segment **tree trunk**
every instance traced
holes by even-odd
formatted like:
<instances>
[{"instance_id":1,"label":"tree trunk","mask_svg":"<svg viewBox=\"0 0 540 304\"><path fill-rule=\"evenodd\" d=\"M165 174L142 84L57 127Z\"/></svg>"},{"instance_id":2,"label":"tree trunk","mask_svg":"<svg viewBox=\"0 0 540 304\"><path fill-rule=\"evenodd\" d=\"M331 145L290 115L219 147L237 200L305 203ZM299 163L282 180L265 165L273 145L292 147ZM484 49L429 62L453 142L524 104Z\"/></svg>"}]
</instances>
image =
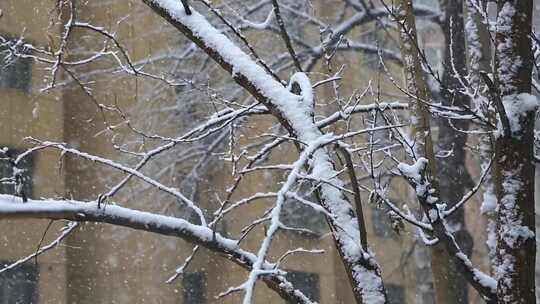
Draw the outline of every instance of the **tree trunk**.
<instances>
[{"instance_id":1,"label":"tree trunk","mask_svg":"<svg viewBox=\"0 0 540 304\"><path fill-rule=\"evenodd\" d=\"M468 106L470 102L469 98L459 90L462 86L455 74L464 79L467 73L466 57L462 56L466 50L463 9L463 0L441 0L440 4L444 19L442 28L445 37L444 64L445 68L442 77L441 101L443 105L452 106ZM471 177L465 165L466 157L465 144L467 140L467 133L457 130L467 130L470 124L470 120L458 120L450 121L440 118L439 125L438 148L442 151L452 151L449 155L438 159L438 176L445 179L448 186L440 188L440 197L442 201L448 202L449 206L459 201L473 184ZM468 285L462 273L458 271L455 263L450 262L445 284L439 280L439 287L442 283L448 287L437 292L437 303L455 304L460 303L468 303ZM473 240L465 225L464 208L460 208L453 216L448 219L448 223L455 233L455 237L465 254L469 257L472 252ZM446 251L442 250L439 254L446 255Z\"/></svg>"},{"instance_id":2,"label":"tree trunk","mask_svg":"<svg viewBox=\"0 0 540 304\"><path fill-rule=\"evenodd\" d=\"M487 0L480 0L475 4L465 0L467 16L466 26L469 74L469 81L472 88L476 93L472 99L473 107L482 113L489 121L492 125L496 125L496 114L487 97L485 92L486 84L483 82L481 74L490 72L492 68L492 47L490 37L490 33L483 17L480 12L487 12ZM488 257L490 262L491 274L494 275L498 265L496 254L496 203L493 203L495 195L494 177L497 171L496 163L491 163L490 173L486 176L483 187L484 191L481 212L487 219L486 227L487 239L486 244L488 248ZM482 170L486 169L495 150L495 138L490 127L486 126L482 129L487 132L480 137L479 149L481 162L480 166Z\"/></svg>"},{"instance_id":3,"label":"tree trunk","mask_svg":"<svg viewBox=\"0 0 540 304\"><path fill-rule=\"evenodd\" d=\"M497 48L496 58L495 89L499 100L493 100L498 105L498 110L502 129L496 140L496 147L498 171L496 178L496 191L498 203L497 230L498 236L497 257L500 262L497 275L498 282L497 291L498 303L536 303L535 294L535 252L534 175L533 132L536 106L535 97L531 96L531 76L533 61L530 36L531 32L532 10L533 0L499 0L498 5L498 12L496 42Z\"/></svg>"},{"instance_id":4,"label":"tree trunk","mask_svg":"<svg viewBox=\"0 0 540 304\"><path fill-rule=\"evenodd\" d=\"M410 0L398 0L397 4L395 18L396 16L400 34L400 47L402 56L405 61L404 65L407 89L410 96L411 125L415 149L414 153L416 158L425 157L428 161L427 175L434 188L438 188L437 181L434 177L436 173L435 161L433 147L430 124L430 116L426 104L421 101L429 101L418 45L416 26L412 3ZM449 257L442 242L431 246L431 269L433 274L435 295L437 303L447 303L445 300L456 296L447 294L450 289L448 274L452 271Z\"/></svg>"}]
</instances>

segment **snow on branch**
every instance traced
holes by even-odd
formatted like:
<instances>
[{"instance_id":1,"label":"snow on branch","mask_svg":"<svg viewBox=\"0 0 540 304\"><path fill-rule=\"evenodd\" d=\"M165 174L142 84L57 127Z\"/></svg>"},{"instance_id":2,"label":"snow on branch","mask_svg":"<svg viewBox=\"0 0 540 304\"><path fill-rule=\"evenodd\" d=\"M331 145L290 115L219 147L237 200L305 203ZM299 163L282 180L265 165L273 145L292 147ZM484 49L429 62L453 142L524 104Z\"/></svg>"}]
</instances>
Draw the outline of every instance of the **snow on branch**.
<instances>
[{"instance_id":1,"label":"snow on branch","mask_svg":"<svg viewBox=\"0 0 540 304\"><path fill-rule=\"evenodd\" d=\"M303 97L292 93L282 84L278 82L259 65L224 35L207 21L205 17L193 10L191 15L187 15L179 2L172 0L141 0L203 50L226 71L230 73L234 80L260 102L265 105L289 133L308 146L323 135L310 115L312 105L307 105L302 102ZM380 269L373 256L361 249L357 224L355 214L343 193L330 185L323 184L318 188L322 205L332 216L328 218L338 250L343 258L345 266L351 277L355 296L359 302L382 303L386 302L386 296L380 273ZM331 181L335 184L340 184L329 153L324 149L320 149L314 152L310 162L314 177Z\"/></svg>"},{"instance_id":2,"label":"snow on branch","mask_svg":"<svg viewBox=\"0 0 540 304\"><path fill-rule=\"evenodd\" d=\"M419 158L414 164L410 165L403 163L398 164L398 169L403 176L415 190L417 197L424 212L431 223L434 236L442 242L457 265L464 273L466 278L473 287L483 296L489 299L496 298L497 281L488 275L475 268L465 253L461 250L445 220L446 210L446 204L434 195L439 192L429 180L427 173L428 160L424 158Z\"/></svg>"},{"instance_id":3,"label":"snow on branch","mask_svg":"<svg viewBox=\"0 0 540 304\"><path fill-rule=\"evenodd\" d=\"M190 242L204 247L225 256L244 268L250 269L257 259L255 255L240 248L237 240L227 238L205 226L193 224L183 219L139 211L111 204L104 207L99 208L97 202L85 202L70 200L54 200L50 199L36 200L29 200L26 204L18 197L8 195L0 195L0 219L11 218L28 218L62 220L67 220L79 222L100 222L170 236L178 237ZM264 261L259 264L261 268L270 272L263 277L264 282L286 299L299 303L313 303L303 293L296 289L281 275L274 274L276 269L274 264Z\"/></svg>"},{"instance_id":4,"label":"snow on branch","mask_svg":"<svg viewBox=\"0 0 540 304\"><path fill-rule=\"evenodd\" d=\"M34 148L30 151L34 151L38 149L53 148L60 150L62 154L67 153L72 154L87 160L105 165L116 169L134 176L151 185L171 195L176 197L183 202L197 214L202 224L206 226L206 220L202 211L196 204L185 196L177 189L164 185L156 180L149 177L137 170L126 166L109 159L90 154L86 152L83 152L73 148L67 147L62 143L48 142L40 142L40 146ZM35 138L34 141L39 142Z\"/></svg>"}]
</instances>

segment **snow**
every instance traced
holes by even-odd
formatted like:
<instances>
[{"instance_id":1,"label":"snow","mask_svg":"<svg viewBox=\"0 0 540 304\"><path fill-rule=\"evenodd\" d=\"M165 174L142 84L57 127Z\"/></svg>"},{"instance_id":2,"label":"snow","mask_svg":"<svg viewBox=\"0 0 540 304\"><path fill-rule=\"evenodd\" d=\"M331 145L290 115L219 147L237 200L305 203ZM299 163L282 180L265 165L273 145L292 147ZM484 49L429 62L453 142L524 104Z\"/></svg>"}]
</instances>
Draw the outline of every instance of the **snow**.
<instances>
[{"instance_id":1,"label":"snow","mask_svg":"<svg viewBox=\"0 0 540 304\"><path fill-rule=\"evenodd\" d=\"M251 293L257 277L264 274L273 274L276 270L269 268L266 259L272 240L272 236L280 226L279 216L281 208L300 171L308 163L313 169L311 174L314 179L331 181L320 186L323 202L330 215L329 219L335 226L334 235L342 250L346 261L353 265L353 277L362 295L364 304L386 303L382 290L382 279L371 253L362 251L357 222L350 205L345 199L342 192L335 185L343 187L329 155L323 146L332 139L332 134L323 135L312 118L313 113L314 95L309 77L303 73L296 73L290 79L290 84L297 83L301 89L300 96L290 93L290 86L286 88L269 75L246 54L218 30L209 24L204 17L195 11L188 16L178 0L152 0L168 11L170 15L188 28L211 49L218 53L221 58L232 67L232 72L235 77L245 77L268 100L269 104L274 105L292 127L299 140L304 144L305 150L293 167L288 179L278 194L277 201L271 212L271 224L256 256L244 252L244 256L254 263L253 269L244 287L246 291L245 303L251 303ZM12 196L1 195L0 200L0 214L23 212L37 213L42 212L56 216L60 214L71 213L77 217L96 216L106 216L148 226L163 227L174 230L187 231L199 240L217 242L232 251L241 252L236 241L225 238L207 227L192 224L181 219L137 211L112 205L100 209L95 202L87 203L68 201L43 200L37 201L32 200L25 204L20 203L19 199ZM412 165L401 163L397 167L404 176L414 181L417 186L417 194L427 197L426 201L432 205L438 201L423 175L428 161L424 158L420 158ZM175 189L166 187L129 168L102 158L63 148L68 151L91 160L101 162L137 176L143 180L182 199L196 210L200 210ZM536 99L519 94L516 98L520 101L504 100L509 114L519 124L520 117L537 103ZM475 270L475 274L484 285L492 285L492 280ZM530 232L522 229L514 229L508 234L522 237ZM437 219L438 213L436 209L430 209L429 216L433 222ZM372 263L367 269L359 261L366 260ZM272 15L270 13L265 23L269 23Z\"/></svg>"},{"instance_id":2,"label":"snow","mask_svg":"<svg viewBox=\"0 0 540 304\"><path fill-rule=\"evenodd\" d=\"M488 275L487 275L481 271L473 267L472 263L464 253L460 252L461 253L456 253L456 257L464 262L464 265L472 270L472 272L476 281L480 283L481 285L486 287L494 291L497 289L497 281Z\"/></svg>"},{"instance_id":3,"label":"snow","mask_svg":"<svg viewBox=\"0 0 540 304\"><path fill-rule=\"evenodd\" d=\"M398 164L398 169L402 174L404 176L418 183L421 183L422 177L422 173L425 169L427 165L428 161L426 158L421 157L412 165L410 165L403 163Z\"/></svg>"},{"instance_id":4,"label":"snow","mask_svg":"<svg viewBox=\"0 0 540 304\"><path fill-rule=\"evenodd\" d=\"M519 174L519 167L513 170L502 172L504 195L500 201L501 207L499 209L500 225L499 230L500 238L511 248L515 248L520 240L524 240L535 237L535 233L527 227L523 225L523 220L519 214L518 206L516 202L519 193L524 183L518 178Z\"/></svg>"},{"instance_id":5,"label":"snow","mask_svg":"<svg viewBox=\"0 0 540 304\"><path fill-rule=\"evenodd\" d=\"M513 42L511 36L513 23L512 19L515 15L516 11L514 2L505 2L498 15L497 24L497 32L504 36L498 44L497 47L499 58L499 65L498 69L500 82L502 86L503 93L510 90L514 89L511 83L518 71L518 70L522 63L522 59L512 55Z\"/></svg>"},{"instance_id":6,"label":"snow","mask_svg":"<svg viewBox=\"0 0 540 304\"><path fill-rule=\"evenodd\" d=\"M480 211L482 215L483 214L488 216L488 219L486 229L487 234L486 243L488 250L488 254L491 261L495 261L497 244L497 231L496 222L493 218L496 214L498 210L498 202L495 193L494 185L492 181L487 184L483 195L483 199ZM492 263L493 268L496 263Z\"/></svg>"},{"instance_id":7,"label":"snow","mask_svg":"<svg viewBox=\"0 0 540 304\"><path fill-rule=\"evenodd\" d=\"M67 213L76 215L81 218L92 216L98 217L103 216L119 220L124 219L131 223L137 223L148 227L153 226L160 228L167 228L172 230L187 231L201 240L208 241L212 241L215 233L212 229L204 226L192 224L187 221L182 219L134 210L110 204L103 208L98 208L98 202L93 202L85 203L76 201L46 200L30 200L26 203L22 203L20 198L13 196L0 194L0 214L5 215L21 213L34 214L44 213L55 217ZM236 249L237 245L236 241L226 239L217 234L216 239L228 249Z\"/></svg>"},{"instance_id":8,"label":"snow","mask_svg":"<svg viewBox=\"0 0 540 304\"><path fill-rule=\"evenodd\" d=\"M496 253L497 245L497 232L496 221L492 219L489 219L487 223L486 232L487 230L487 237L486 244L489 250L488 254L490 258L490 261L496 261L496 257L497 251ZM492 270L496 270L493 267L495 267L497 263L492 263L492 269ZM492 272L496 273L495 271Z\"/></svg>"},{"instance_id":9,"label":"snow","mask_svg":"<svg viewBox=\"0 0 540 304\"><path fill-rule=\"evenodd\" d=\"M506 114L508 118L510 125L511 130L513 134L519 134L521 131L521 120L527 115L532 112L536 111L538 107L538 100L535 96L528 93L521 93L516 95L508 95L503 97L503 102Z\"/></svg>"},{"instance_id":10,"label":"snow","mask_svg":"<svg viewBox=\"0 0 540 304\"><path fill-rule=\"evenodd\" d=\"M482 272L477 269L473 269L473 273L475 277L476 280L483 286L485 286L491 289L492 290L496 290L497 282L496 280Z\"/></svg>"},{"instance_id":11,"label":"snow","mask_svg":"<svg viewBox=\"0 0 540 304\"><path fill-rule=\"evenodd\" d=\"M37 251L10 264L2 267L0 267L0 273L13 269L21 265L54 248L73 231L80 225L76 222L70 222L62 228L59 236L47 245L40 247Z\"/></svg>"},{"instance_id":12,"label":"snow","mask_svg":"<svg viewBox=\"0 0 540 304\"><path fill-rule=\"evenodd\" d=\"M468 0L466 4L469 11L465 25L465 28L467 35L468 50L471 58L471 69L477 71L479 68L479 61L482 57L482 53L481 46L479 41L480 37L479 36L477 24L473 18L474 10L472 4L470 4Z\"/></svg>"},{"instance_id":13,"label":"snow","mask_svg":"<svg viewBox=\"0 0 540 304\"><path fill-rule=\"evenodd\" d=\"M528 227L521 225L516 225L511 229L507 230L509 231L503 230L503 232L505 235L505 240L507 243L512 245L516 244L517 240L521 238L524 239L531 238L535 238L535 233L528 228Z\"/></svg>"},{"instance_id":14,"label":"snow","mask_svg":"<svg viewBox=\"0 0 540 304\"><path fill-rule=\"evenodd\" d=\"M483 195L483 199L481 207L481 213L484 214L488 214L492 212L495 212L497 208L497 199L495 193L494 194L493 184L490 183L488 187L486 189Z\"/></svg>"},{"instance_id":15,"label":"snow","mask_svg":"<svg viewBox=\"0 0 540 304\"><path fill-rule=\"evenodd\" d=\"M441 219L444 236L448 239L448 244L452 247L455 252L455 257L461 260L461 264L466 268L466 271L472 275L474 280L484 287L489 288L494 294L498 283L492 278L474 267L469 259L461 250L456 242L452 233L453 228L448 225L444 218L439 216L440 213L445 214L446 204L442 203L438 203L438 198L433 195L436 189L430 187L429 181L424 177L425 171L428 161L424 158L419 158L414 164L410 165L402 163L398 164L398 169L404 177L408 179L411 184L415 186L417 195L421 203L428 204L429 208L424 208L431 223L435 224ZM442 235L437 235L440 239Z\"/></svg>"},{"instance_id":16,"label":"snow","mask_svg":"<svg viewBox=\"0 0 540 304\"><path fill-rule=\"evenodd\" d=\"M430 221L431 222L435 222L438 218L438 213L436 209L429 209L428 213Z\"/></svg>"},{"instance_id":17,"label":"snow","mask_svg":"<svg viewBox=\"0 0 540 304\"><path fill-rule=\"evenodd\" d=\"M104 208L98 208L98 202L85 202L70 200L55 200L51 199L33 200L23 203L19 197L0 194L0 219L6 217L15 218L19 216L40 218L59 219L73 219L79 221L105 222L158 233L178 236L200 245L209 245L217 251L227 255L244 263L248 262L253 265L258 258L257 256L240 248L237 240L226 238L219 233L205 226L193 224L183 219L130 209L113 204L109 204ZM275 279L289 287L288 292L292 292L306 303L313 303L297 290L292 290L292 285L281 275L274 275ZM261 272L272 275L279 271L274 264L263 261L260 265Z\"/></svg>"},{"instance_id":18,"label":"snow","mask_svg":"<svg viewBox=\"0 0 540 304\"><path fill-rule=\"evenodd\" d=\"M145 175L139 171L109 159L94 155L64 146L64 144L46 141L41 143L43 146L54 147L65 153L70 153L91 161L104 164L130 174L155 187L178 198L194 211L198 215L199 219L203 225L206 225L206 220L202 211L196 204L181 193L178 189L161 184L160 182ZM19 155L16 161L17 163L28 151L20 155ZM153 152L151 151L149 155Z\"/></svg>"},{"instance_id":19,"label":"snow","mask_svg":"<svg viewBox=\"0 0 540 304\"><path fill-rule=\"evenodd\" d=\"M505 274L509 273L515 270L514 268L515 262L515 257L505 252L502 253L502 258L499 263L495 268L495 277L497 280L501 280L504 278ZM507 288L504 286L508 284L511 282L506 282L508 283L502 284L502 288Z\"/></svg>"},{"instance_id":20,"label":"snow","mask_svg":"<svg viewBox=\"0 0 540 304\"><path fill-rule=\"evenodd\" d=\"M173 18L187 27L192 31L195 36L204 42L206 46L217 51L224 61L232 66L234 75L243 75L252 82L262 95L268 98L285 113L288 113L288 119L295 122L299 126L305 126L305 123L301 120L305 117L303 113L294 114L298 108L300 103L301 97L290 92L281 84L273 79L262 67L258 65L245 53L217 29L208 22L205 17L193 10L191 15L186 15L182 6L175 0L154 0L153 2L167 11Z\"/></svg>"},{"instance_id":21,"label":"snow","mask_svg":"<svg viewBox=\"0 0 540 304\"><path fill-rule=\"evenodd\" d=\"M245 291L243 303L247 304L251 303L254 289L258 277L265 274L261 268L270 249L270 246L274 235L282 225L280 221L280 216L283 205L286 201L286 197L288 192L295 184L300 172L314 151L318 149L333 136L329 134L315 141L305 150L294 164L293 169L288 176L287 180L278 192L278 196L275 204L270 214L271 222L267 230L266 235L262 242L257 255L257 259L254 264L247 280L242 287ZM311 85L308 80L307 84L311 89Z\"/></svg>"},{"instance_id":22,"label":"snow","mask_svg":"<svg viewBox=\"0 0 540 304\"><path fill-rule=\"evenodd\" d=\"M298 84L301 90L302 102L305 107L311 112L306 113L310 115L313 113L314 99L314 95L312 86L310 81L306 74L302 72L297 72L291 76L289 84L288 89L291 90L294 83Z\"/></svg>"},{"instance_id":23,"label":"snow","mask_svg":"<svg viewBox=\"0 0 540 304\"><path fill-rule=\"evenodd\" d=\"M381 289L383 283L380 275L373 274L373 270L368 270L360 266L355 266L354 271L355 275L359 277L356 279L361 282L359 286L362 292L362 297L363 303L368 304L382 304L387 303Z\"/></svg>"},{"instance_id":24,"label":"snow","mask_svg":"<svg viewBox=\"0 0 540 304\"><path fill-rule=\"evenodd\" d=\"M421 182L422 178L422 171L424 171L428 162L428 160L422 157L421 156L414 164L410 165L403 163L399 163L398 165L398 169L401 173L404 176L419 183Z\"/></svg>"},{"instance_id":25,"label":"snow","mask_svg":"<svg viewBox=\"0 0 540 304\"><path fill-rule=\"evenodd\" d=\"M339 119L345 119L349 118L352 113L361 112L377 111L378 110L383 111L389 109L408 109L408 103L394 102L389 103L383 102L375 104L360 104L352 106L347 107L344 109L328 116L327 117L316 122L317 126L324 127Z\"/></svg>"},{"instance_id":26,"label":"snow","mask_svg":"<svg viewBox=\"0 0 540 304\"><path fill-rule=\"evenodd\" d=\"M164 10L174 22L178 23L192 32L194 36L215 54L214 58L231 67L233 77L245 79L261 95L267 100L261 100L268 106L274 108L291 127L298 140L308 147L318 146L317 142L323 135L310 114L313 112L312 92L308 87L312 87L306 74L297 74L292 77L302 88L302 96L295 95L275 79L223 34L215 28L201 15L193 10L191 15L186 15L183 7L178 0L147 0L153 5ZM371 256L360 248L360 236L356 219L350 205L341 192L331 185L325 183L320 186L321 197L323 205L333 216L328 218L334 228L334 236L338 247L342 252L346 264L356 266L366 262ZM308 162L312 169L312 176L317 179L330 181L334 185L342 185L335 170L331 159L325 148L318 148L311 156ZM357 272L353 267L353 277L357 286L368 286L374 281L369 278L365 278L364 272ZM259 253L264 255L268 244L265 240L261 246ZM253 277L258 276L255 271L250 274L249 286ZM372 264L375 272L379 265ZM274 228L280 222L276 220L273 224ZM379 290L382 296L382 287L372 291ZM378 277L376 272L371 273Z\"/></svg>"},{"instance_id":27,"label":"snow","mask_svg":"<svg viewBox=\"0 0 540 304\"><path fill-rule=\"evenodd\" d=\"M262 30L267 29L270 25L271 21L273 20L274 14L274 9L271 9L264 21L260 23L255 23L243 18L243 17L239 15L236 17L239 17L242 21L246 25L250 27L255 29Z\"/></svg>"},{"instance_id":28,"label":"snow","mask_svg":"<svg viewBox=\"0 0 540 304\"><path fill-rule=\"evenodd\" d=\"M39 117L40 107L39 109L39 104L37 101L34 105L33 109L32 110L32 115L33 119L38 119Z\"/></svg>"},{"instance_id":29,"label":"snow","mask_svg":"<svg viewBox=\"0 0 540 304\"><path fill-rule=\"evenodd\" d=\"M416 195L420 197L425 197L425 201L431 204L433 204L438 201L438 198L434 197L429 192L430 189L429 184L423 177L424 172L429 161L426 158L420 157L414 164L410 165L403 163L399 163L397 167L403 176L413 182L416 188Z\"/></svg>"}]
</instances>

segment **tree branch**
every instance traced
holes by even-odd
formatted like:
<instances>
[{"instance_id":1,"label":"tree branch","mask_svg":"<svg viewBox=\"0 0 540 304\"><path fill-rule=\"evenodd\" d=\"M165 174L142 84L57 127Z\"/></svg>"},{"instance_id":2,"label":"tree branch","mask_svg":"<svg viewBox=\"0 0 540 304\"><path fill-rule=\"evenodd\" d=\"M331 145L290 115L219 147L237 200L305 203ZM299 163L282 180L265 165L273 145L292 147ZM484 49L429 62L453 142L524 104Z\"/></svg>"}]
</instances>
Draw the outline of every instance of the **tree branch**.
<instances>
[{"instance_id":1,"label":"tree branch","mask_svg":"<svg viewBox=\"0 0 540 304\"><path fill-rule=\"evenodd\" d=\"M283 21L277 0L272 0L272 4L274 8L274 12L276 17L277 22L279 26L282 38L290 54L295 66L297 70L297 71L301 72L303 71L300 63L292 45L291 40L285 27L284 21Z\"/></svg>"},{"instance_id":2,"label":"tree branch","mask_svg":"<svg viewBox=\"0 0 540 304\"><path fill-rule=\"evenodd\" d=\"M240 85L255 98L267 107L289 133L300 141L309 144L317 140L323 135L308 113L307 105L302 104L301 97L290 92L282 84L277 82L223 34L209 23L203 16L192 10L192 14L188 17L178 2L170 0L141 0L147 5L181 32L205 52L226 71L230 74L234 81ZM333 233L337 249L347 270L357 303L366 303L373 299L386 300L386 294L382 280L380 268L375 259L370 253L364 252L360 246L358 228L350 225L357 222L354 212L342 193L331 186L322 184L320 188L321 205L333 216L327 218ZM325 149L320 149L314 153L311 163L314 174L319 178L334 180L339 183L332 159ZM346 232L338 227L348 226L351 231Z\"/></svg>"},{"instance_id":3,"label":"tree branch","mask_svg":"<svg viewBox=\"0 0 540 304\"><path fill-rule=\"evenodd\" d=\"M227 238L207 227L190 223L183 219L139 211L110 204L103 208L98 208L97 202L64 201L52 200L30 200L24 204L18 197L7 195L0 195L0 219L15 218L28 218L60 220L61 219L79 222L92 222L105 223L179 238L206 248L223 256L249 271L256 259L255 255L238 247L237 241ZM277 292L284 299L298 303L313 303L300 291L296 289L282 275L269 274L262 277L267 286ZM274 270L274 264L266 262L262 265L264 269Z\"/></svg>"}]
</instances>

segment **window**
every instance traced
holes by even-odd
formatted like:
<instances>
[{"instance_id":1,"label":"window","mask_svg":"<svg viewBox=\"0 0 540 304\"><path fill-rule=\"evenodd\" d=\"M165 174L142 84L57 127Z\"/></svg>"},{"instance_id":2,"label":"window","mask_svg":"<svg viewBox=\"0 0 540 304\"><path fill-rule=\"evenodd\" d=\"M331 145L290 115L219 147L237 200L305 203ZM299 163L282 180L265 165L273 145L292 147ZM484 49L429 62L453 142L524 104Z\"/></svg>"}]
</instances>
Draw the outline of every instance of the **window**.
<instances>
[{"instance_id":1,"label":"window","mask_svg":"<svg viewBox=\"0 0 540 304\"><path fill-rule=\"evenodd\" d=\"M26 156L19 164L20 168L24 170L23 173L23 183L24 181L23 190L27 197L32 197L32 183L31 174L33 167L33 158L30 156ZM0 179L4 178L8 178L13 176L13 169L12 164L5 160L0 160ZM0 183L0 194L6 194L15 195L15 189L13 184L9 183ZM11 158L15 158L20 152L13 149L9 149ZM0 153L0 159L4 157L4 155Z\"/></svg>"},{"instance_id":2,"label":"window","mask_svg":"<svg viewBox=\"0 0 540 304\"><path fill-rule=\"evenodd\" d=\"M398 46L393 38L382 28L378 25L375 27L370 29L366 32L362 33L360 37L360 41L365 44L374 48L375 52L364 51L361 56L362 58L362 65L368 67L373 70L377 70L381 68L380 63L380 55L386 60L384 53L379 55L379 49L383 51L386 50L393 52L398 52Z\"/></svg>"},{"instance_id":3,"label":"window","mask_svg":"<svg viewBox=\"0 0 540 304\"><path fill-rule=\"evenodd\" d=\"M420 298L418 302L420 304L430 304L435 303L434 283L430 282L428 283L422 284L420 287L421 292L420 294Z\"/></svg>"},{"instance_id":4,"label":"window","mask_svg":"<svg viewBox=\"0 0 540 304\"><path fill-rule=\"evenodd\" d=\"M288 227L295 228L307 229L316 234L321 235L327 232L327 223L323 214L304 204L292 199L288 199L284 205L280 217L281 222ZM299 194L303 192L305 199L315 203L318 202L313 194L307 194L308 191L298 191Z\"/></svg>"},{"instance_id":5,"label":"window","mask_svg":"<svg viewBox=\"0 0 540 304\"><path fill-rule=\"evenodd\" d=\"M417 0L412 3L422 5L431 9L432 10L436 11L440 11L440 9L439 0Z\"/></svg>"},{"instance_id":6,"label":"window","mask_svg":"<svg viewBox=\"0 0 540 304\"><path fill-rule=\"evenodd\" d=\"M372 208L371 219L375 236L382 238L386 238L395 237L396 233L393 230L391 222L389 217L387 213L387 209L384 207L376 207Z\"/></svg>"},{"instance_id":7,"label":"window","mask_svg":"<svg viewBox=\"0 0 540 304\"><path fill-rule=\"evenodd\" d=\"M195 272L193 273L188 273L184 274L183 279L183 304L202 304L206 303L206 279L204 273L200 272Z\"/></svg>"},{"instance_id":8,"label":"window","mask_svg":"<svg viewBox=\"0 0 540 304\"><path fill-rule=\"evenodd\" d=\"M385 287L387 292L389 304L404 304L406 303L405 292L404 288L402 286L395 284L390 284L385 284Z\"/></svg>"},{"instance_id":9,"label":"window","mask_svg":"<svg viewBox=\"0 0 540 304\"><path fill-rule=\"evenodd\" d=\"M0 274L0 304L36 304L38 296L37 291L37 267L33 264L26 264Z\"/></svg>"},{"instance_id":10,"label":"window","mask_svg":"<svg viewBox=\"0 0 540 304\"><path fill-rule=\"evenodd\" d=\"M427 61L432 68L434 72L435 73L439 73L439 75L441 75L443 71L443 55L441 49L436 46L429 46L424 49L424 53Z\"/></svg>"},{"instance_id":11,"label":"window","mask_svg":"<svg viewBox=\"0 0 540 304\"><path fill-rule=\"evenodd\" d=\"M8 43L0 43L0 88L10 88L19 90L27 94L30 93L31 87L31 75L32 61L28 58L18 58L10 55L10 52L8 51L7 44L11 44L15 43L15 40L7 38Z\"/></svg>"},{"instance_id":12,"label":"window","mask_svg":"<svg viewBox=\"0 0 540 304\"><path fill-rule=\"evenodd\" d=\"M378 69L379 65L379 54L377 53L373 53L366 52L362 53L363 65L368 67L374 70ZM370 31L362 35L362 42L368 45L377 46L379 46L379 40L377 36L378 36L376 30L370 30Z\"/></svg>"},{"instance_id":13,"label":"window","mask_svg":"<svg viewBox=\"0 0 540 304\"><path fill-rule=\"evenodd\" d=\"M288 271L286 277L294 286L305 294L309 298L314 301L320 302L320 289L319 276L317 273L313 273L297 271Z\"/></svg>"},{"instance_id":14,"label":"window","mask_svg":"<svg viewBox=\"0 0 540 304\"><path fill-rule=\"evenodd\" d=\"M444 37L441 31L439 26L433 24L428 22L418 22L417 28L418 30L418 42L427 62L430 66L434 73L441 75L444 69L443 63L444 59L443 57L444 53L443 52L444 46L442 37ZM459 56L459 54L454 54L454 56Z\"/></svg>"}]
</instances>

